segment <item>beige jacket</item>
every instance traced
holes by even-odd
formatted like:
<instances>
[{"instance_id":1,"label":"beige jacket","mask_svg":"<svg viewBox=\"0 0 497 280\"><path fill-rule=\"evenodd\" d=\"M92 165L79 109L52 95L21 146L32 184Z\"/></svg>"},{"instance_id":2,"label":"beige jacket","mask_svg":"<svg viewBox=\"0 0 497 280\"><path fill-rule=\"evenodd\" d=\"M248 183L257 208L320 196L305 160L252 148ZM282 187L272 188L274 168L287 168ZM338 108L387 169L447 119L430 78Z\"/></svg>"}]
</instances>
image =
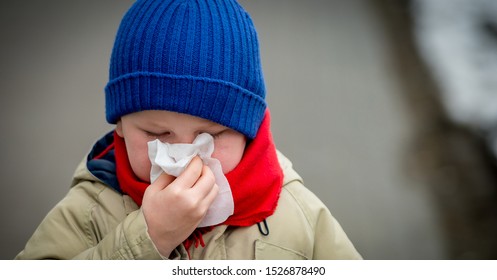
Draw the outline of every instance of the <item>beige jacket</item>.
<instances>
[{"instance_id":1,"label":"beige jacket","mask_svg":"<svg viewBox=\"0 0 497 280\"><path fill-rule=\"evenodd\" d=\"M75 173L72 187L66 197L55 206L47 215L16 259L161 259L147 232L147 226L142 212L129 196L120 194L107 186L93 176L86 167L86 159L78 167ZM270 235L262 235L257 224L249 227L218 226L213 230L203 235L206 247L190 247L191 259L358 259L361 257L338 223L319 199L303 185L302 179L292 168L291 162L278 152L278 157L284 173L284 185L275 213L266 219ZM189 259L184 246L180 245L171 255L171 259Z\"/></svg>"}]
</instances>

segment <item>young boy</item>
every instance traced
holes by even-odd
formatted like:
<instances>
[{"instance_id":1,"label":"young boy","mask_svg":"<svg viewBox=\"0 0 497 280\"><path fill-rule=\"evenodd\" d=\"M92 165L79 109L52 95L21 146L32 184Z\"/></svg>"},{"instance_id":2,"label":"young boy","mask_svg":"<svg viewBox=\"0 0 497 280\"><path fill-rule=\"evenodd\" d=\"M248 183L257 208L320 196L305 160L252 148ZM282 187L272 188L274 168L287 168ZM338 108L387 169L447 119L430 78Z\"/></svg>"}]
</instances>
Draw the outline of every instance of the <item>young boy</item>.
<instances>
[{"instance_id":1,"label":"young boy","mask_svg":"<svg viewBox=\"0 0 497 280\"><path fill-rule=\"evenodd\" d=\"M117 34L110 65L110 80L106 88L106 121L116 125L115 130L100 139L76 170L71 189L65 198L47 215L17 259L353 259L361 258L339 225L322 202L304 186L300 177L292 168L290 161L275 149L270 130L270 119L265 100L265 91L256 32L250 17L235 0L138 0L124 16ZM151 180L151 172L157 168L152 147L177 149L179 153L200 147L200 136L212 150L203 155L197 152L191 155L183 170L174 176L159 168L158 178ZM219 165L222 172L215 172L212 161ZM219 220L206 222L212 216ZM228 209L226 213L216 209Z\"/></svg>"}]
</instances>

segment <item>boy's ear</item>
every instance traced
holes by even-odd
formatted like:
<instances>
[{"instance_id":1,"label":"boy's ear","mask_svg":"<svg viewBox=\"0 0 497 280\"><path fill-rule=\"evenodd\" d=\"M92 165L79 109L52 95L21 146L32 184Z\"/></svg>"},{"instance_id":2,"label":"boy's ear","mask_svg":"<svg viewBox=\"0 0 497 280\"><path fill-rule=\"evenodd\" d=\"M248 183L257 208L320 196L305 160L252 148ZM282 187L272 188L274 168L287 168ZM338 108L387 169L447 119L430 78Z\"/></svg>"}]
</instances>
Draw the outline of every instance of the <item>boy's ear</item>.
<instances>
[{"instance_id":1,"label":"boy's ear","mask_svg":"<svg viewBox=\"0 0 497 280\"><path fill-rule=\"evenodd\" d=\"M119 120L116 125L116 126L115 130L119 137L120 136L121 138L125 138L123 136L122 126L122 122L123 121Z\"/></svg>"}]
</instances>

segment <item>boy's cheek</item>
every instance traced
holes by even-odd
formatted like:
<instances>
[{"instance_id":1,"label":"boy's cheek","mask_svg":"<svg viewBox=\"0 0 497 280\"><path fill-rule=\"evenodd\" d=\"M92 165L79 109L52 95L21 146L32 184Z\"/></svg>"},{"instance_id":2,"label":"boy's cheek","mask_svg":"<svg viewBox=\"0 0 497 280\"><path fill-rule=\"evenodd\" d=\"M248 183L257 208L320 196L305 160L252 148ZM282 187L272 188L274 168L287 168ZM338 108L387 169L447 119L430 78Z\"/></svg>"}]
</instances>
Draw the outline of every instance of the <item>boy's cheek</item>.
<instances>
[{"instance_id":1,"label":"boy's cheek","mask_svg":"<svg viewBox=\"0 0 497 280\"><path fill-rule=\"evenodd\" d=\"M226 174L233 170L238 164L241 160L239 158L232 155L222 153L218 154L213 153L212 157L217 159L220 161L223 173Z\"/></svg>"},{"instance_id":2,"label":"boy's cheek","mask_svg":"<svg viewBox=\"0 0 497 280\"><path fill-rule=\"evenodd\" d=\"M131 158L130 156L130 164L135 175L142 181L146 182L150 182L150 178L151 164L148 158L149 157L143 157L139 159L137 158Z\"/></svg>"}]
</instances>

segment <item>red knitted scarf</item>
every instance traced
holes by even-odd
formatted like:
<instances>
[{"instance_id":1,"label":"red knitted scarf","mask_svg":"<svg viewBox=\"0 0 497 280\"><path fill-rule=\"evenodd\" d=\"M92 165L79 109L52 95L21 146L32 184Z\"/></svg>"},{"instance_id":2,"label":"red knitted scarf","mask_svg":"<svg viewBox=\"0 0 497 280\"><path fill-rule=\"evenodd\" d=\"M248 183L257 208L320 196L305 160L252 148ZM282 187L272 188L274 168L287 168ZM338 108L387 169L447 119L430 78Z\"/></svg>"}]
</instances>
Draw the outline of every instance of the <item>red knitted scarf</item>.
<instances>
[{"instance_id":1,"label":"red knitted scarf","mask_svg":"<svg viewBox=\"0 0 497 280\"><path fill-rule=\"evenodd\" d=\"M234 201L234 213L222 224L234 226L249 226L262 221L275 212L283 181L283 174L277 158L275 147L270 129L270 113L266 110L265 116L256 136L248 145L240 162L235 169L225 175L230 185ZM150 183L142 181L135 176L129 162L124 139L114 133L116 167L118 180L123 193L128 194L140 207L142 202L143 194ZM202 234L213 228L203 228L195 231L184 243L187 250L193 244L197 247L203 244Z\"/></svg>"}]
</instances>

